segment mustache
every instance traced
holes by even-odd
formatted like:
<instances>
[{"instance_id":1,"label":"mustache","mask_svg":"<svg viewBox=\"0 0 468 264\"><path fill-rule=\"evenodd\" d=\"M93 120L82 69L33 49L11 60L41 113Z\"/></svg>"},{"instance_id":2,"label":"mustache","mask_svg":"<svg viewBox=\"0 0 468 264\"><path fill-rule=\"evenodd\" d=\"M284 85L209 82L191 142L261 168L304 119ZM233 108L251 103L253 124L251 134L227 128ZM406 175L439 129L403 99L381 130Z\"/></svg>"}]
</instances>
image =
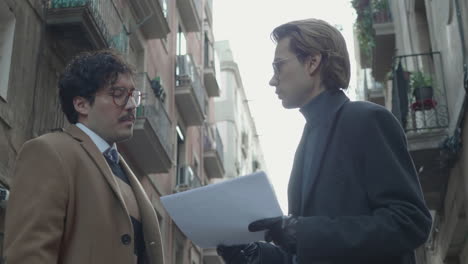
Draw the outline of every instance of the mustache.
<instances>
[{"instance_id":1,"label":"mustache","mask_svg":"<svg viewBox=\"0 0 468 264\"><path fill-rule=\"evenodd\" d=\"M136 113L130 113L126 115L119 118L118 120L122 122L123 121L134 121L136 117L135 114Z\"/></svg>"}]
</instances>

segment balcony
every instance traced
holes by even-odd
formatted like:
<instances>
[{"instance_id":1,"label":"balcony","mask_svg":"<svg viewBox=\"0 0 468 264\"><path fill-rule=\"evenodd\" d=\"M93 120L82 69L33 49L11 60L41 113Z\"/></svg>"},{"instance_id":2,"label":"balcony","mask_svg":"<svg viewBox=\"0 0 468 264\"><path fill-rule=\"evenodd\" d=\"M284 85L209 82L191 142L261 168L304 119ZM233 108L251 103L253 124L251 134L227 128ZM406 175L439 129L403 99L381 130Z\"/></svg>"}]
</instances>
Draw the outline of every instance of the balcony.
<instances>
[{"instance_id":1,"label":"balcony","mask_svg":"<svg viewBox=\"0 0 468 264\"><path fill-rule=\"evenodd\" d=\"M49 0L47 8L47 18L46 22L49 30L57 45L58 52L62 54L67 59L82 51L99 49L107 47L112 47L125 54L128 48L128 24L126 20L118 10L118 6L111 0Z\"/></svg>"},{"instance_id":2,"label":"balcony","mask_svg":"<svg viewBox=\"0 0 468 264\"><path fill-rule=\"evenodd\" d=\"M373 75L376 80L383 83L386 74L391 71L391 67L395 49L395 35L393 19L391 13L389 0L381 0L372 5L372 21L375 34L375 47L373 51L373 60L372 65Z\"/></svg>"},{"instance_id":3,"label":"balcony","mask_svg":"<svg viewBox=\"0 0 468 264\"><path fill-rule=\"evenodd\" d=\"M209 126L205 125L204 142L204 166L206 171L209 178L223 178L225 170L224 169L223 144L218 130L215 125Z\"/></svg>"},{"instance_id":4,"label":"balcony","mask_svg":"<svg viewBox=\"0 0 468 264\"><path fill-rule=\"evenodd\" d=\"M372 76L372 72L370 68L364 68L366 69L361 69L361 73L363 77L362 83L365 96L364 97L365 100L384 106L385 106L385 100L384 87L382 83L376 81Z\"/></svg>"},{"instance_id":5,"label":"balcony","mask_svg":"<svg viewBox=\"0 0 468 264\"><path fill-rule=\"evenodd\" d=\"M180 192L195 188L202 186L200 179L189 165L185 165L183 166L178 168L177 175L175 190L173 191L177 192Z\"/></svg>"},{"instance_id":6,"label":"balcony","mask_svg":"<svg viewBox=\"0 0 468 264\"><path fill-rule=\"evenodd\" d=\"M213 60L212 62L206 63L204 69L204 82L208 96L211 97L216 97L220 95L220 90L216 77L216 71L215 66Z\"/></svg>"},{"instance_id":7,"label":"balcony","mask_svg":"<svg viewBox=\"0 0 468 264\"><path fill-rule=\"evenodd\" d=\"M203 259L205 264L221 264L225 263L219 255L217 254L216 249L204 249L203 252Z\"/></svg>"},{"instance_id":8,"label":"balcony","mask_svg":"<svg viewBox=\"0 0 468 264\"><path fill-rule=\"evenodd\" d=\"M385 35L394 34L394 25L390 7L390 4L388 0L381 0L376 4L372 5L372 17L373 27L377 36L381 35Z\"/></svg>"},{"instance_id":9,"label":"balcony","mask_svg":"<svg viewBox=\"0 0 468 264\"><path fill-rule=\"evenodd\" d=\"M213 7L213 0L208 0L206 1L205 10L206 18L208 22L209 25L212 25L213 17L213 11L212 13Z\"/></svg>"},{"instance_id":10,"label":"balcony","mask_svg":"<svg viewBox=\"0 0 468 264\"><path fill-rule=\"evenodd\" d=\"M442 153L442 145L447 136L447 131L449 120L441 54L437 52L432 53L414 54L395 57L394 63L392 97L392 111L400 121L406 132L408 140L408 146L416 167L420 173L420 179L429 208L437 210L442 206L443 197L448 176L448 170L444 164Z\"/></svg>"},{"instance_id":11,"label":"balcony","mask_svg":"<svg viewBox=\"0 0 468 264\"><path fill-rule=\"evenodd\" d=\"M142 31L145 37L149 39L165 38L170 31L170 29L166 18L167 16L167 9L166 2L158 0L139 0L137 1L129 1L132 10L134 14L136 19L136 23Z\"/></svg>"},{"instance_id":12,"label":"balcony","mask_svg":"<svg viewBox=\"0 0 468 264\"><path fill-rule=\"evenodd\" d=\"M168 172L172 165L172 134L172 124L163 104L159 99L155 97L151 87L149 79L146 73L141 73L136 76L136 83L138 88L145 93L143 103L137 109L137 117L134 128L133 136L130 140L123 143L122 144L127 153L131 156L135 163L141 168L144 173L161 173Z\"/></svg>"},{"instance_id":13,"label":"balcony","mask_svg":"<svg viewBox=\"0 0 468 264\"><path fill-rule=\"evenodd\" d=\"M190 32L199 32L202 28L201 24L202 20L202 0L177 0L177 6L179 10L180 16L183 22L184 28L185 26L185 31Z\"/></svg>"},{"instance_id":14,"label":"balcony","mask_svg":"<svg viewBox=\"0 0 468 264\"><path fill-rule=\"evenodd\" d=\"M176 82L175 97L179 112L184 120L186 125L191 126L201 126L205 118L205 95L198 73L198 71L190 55L178 55L177 58Z\"/></svg>"}]
</instances>

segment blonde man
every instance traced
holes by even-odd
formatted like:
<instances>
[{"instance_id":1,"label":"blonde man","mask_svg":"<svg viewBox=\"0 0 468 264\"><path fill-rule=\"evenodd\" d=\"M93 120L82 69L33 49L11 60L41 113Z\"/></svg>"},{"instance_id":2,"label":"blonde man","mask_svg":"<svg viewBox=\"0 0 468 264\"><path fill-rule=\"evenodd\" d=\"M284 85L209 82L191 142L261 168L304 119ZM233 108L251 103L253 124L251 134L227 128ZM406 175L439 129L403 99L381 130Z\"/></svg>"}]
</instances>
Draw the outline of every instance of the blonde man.
<instances>
[{"instance_id":1,"label":"blonde man","mask_svg":"<svg viewBox=\"0 0 468 264\"><path fill-rule=\"evenodd\" d=\"M367 102L351 102L342 91L348 87L350 76L350 62L344 38L338 30L324 21L313 19L285 23L273 30L272 36L277 44L273 64L274 74L270 82L285 108L298 108L305 118L306 123L300 144L297 149L288 188L289 215L275 218L261 219L250 224L249 231L267 230L265 240L274 242L275 246L265 243L256 243L231 247L219 246L219 253L229 263L296 263L363 264L367 263L390 264L415 263L414 250L426 241L431 227L431 217L425 204L417 174L407 148L405 133L396 119L383 107Z\"/></svg>"}]
</instances>

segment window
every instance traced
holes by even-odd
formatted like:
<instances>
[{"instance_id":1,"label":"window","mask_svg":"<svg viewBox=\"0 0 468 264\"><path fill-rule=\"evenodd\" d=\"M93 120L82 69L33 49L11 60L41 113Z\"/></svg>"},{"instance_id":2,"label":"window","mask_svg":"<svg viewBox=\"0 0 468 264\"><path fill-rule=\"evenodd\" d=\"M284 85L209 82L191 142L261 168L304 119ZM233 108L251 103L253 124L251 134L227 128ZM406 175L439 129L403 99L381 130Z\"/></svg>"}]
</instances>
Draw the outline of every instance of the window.
<instances>
[{"instance_id":1,"label":"window","mask_svg":"<svg viewBox=\"0 0 468 264\"><path fill-rule=\"evenodd\" d=\"M164 17L167 19L168 17L168 5L167 0L160 0L161 5Z\"/></svg>"},{"instance_id":2,"label":"window","mask_svg":"<svg viewBox=\"0 0 468 264\"><path fill-rule=\"evenodd\" d=\"M248 134L246 132L242 132L241 139L241 148L244 160L246 157L247 159L248 152L248 148L249 144L248 139Z\"/></svg>"},{"instance_id":3,"label":"window","mask_svg":"<svg viewBox=\"0 0 468 264\"><path fill-rule=\"evenodd\" d=\"M5 1L0 0L0 97L6 101L7 99L11 61L13 45L15 26L16 21L14 15L10 9L7 5Z\"/></svg>"},{"instance_id":4,"label":"window","mask_svg":"<svg viewBox=\"0 0 468 264\"><path fill-rule=\"evenodd\" d=\"M177 48L177 55L183 55L187 54L187 44L185 34L183 31L181 26L179 24L177 38L177 44L176 42Z\"/></svg>"},{"instance_id":5,"label":"window","mask_svg":"<svg viewBox=\"0 0 468 264\"><path fill-rule=\"evenodd\" d=\"M209 67L210 63L210 49L211 44L208 37L207 33L205 33L204 40L204 62L205 68Z\"/></svg>"}]
</instances>

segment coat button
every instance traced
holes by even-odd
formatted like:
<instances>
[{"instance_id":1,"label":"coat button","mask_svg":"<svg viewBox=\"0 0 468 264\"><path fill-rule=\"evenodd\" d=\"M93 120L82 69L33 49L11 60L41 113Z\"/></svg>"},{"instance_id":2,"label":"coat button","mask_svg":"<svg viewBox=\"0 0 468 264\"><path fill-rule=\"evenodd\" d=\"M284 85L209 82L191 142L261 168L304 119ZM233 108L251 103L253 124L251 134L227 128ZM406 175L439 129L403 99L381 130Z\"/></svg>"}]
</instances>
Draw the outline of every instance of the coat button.
<instances>
[{"instance_id":1,"label":"coat button","mask_svg":"<svg viewBox=\"0 0 468 264\"><path fill-rule=\"evenodd\" d=\"M131 236L127 234L125 234L121 236L121 242L125 245L129 245L131 242Z\"/></svg>"}]
</instances>

